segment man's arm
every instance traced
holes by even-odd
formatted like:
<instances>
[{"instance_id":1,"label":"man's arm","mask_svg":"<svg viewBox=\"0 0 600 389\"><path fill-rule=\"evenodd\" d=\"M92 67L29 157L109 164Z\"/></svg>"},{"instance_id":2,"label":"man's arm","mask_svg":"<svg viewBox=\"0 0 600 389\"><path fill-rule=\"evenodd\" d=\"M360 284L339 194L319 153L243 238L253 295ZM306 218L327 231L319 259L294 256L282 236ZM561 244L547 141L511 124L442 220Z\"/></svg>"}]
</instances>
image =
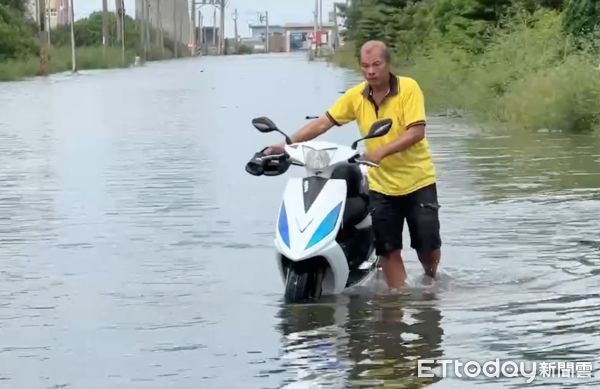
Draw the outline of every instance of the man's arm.
<instances>
[{"instance_id":1,"label":"man's arm","mask_svg":"<svg viewBox=\"0 0 600 389\"><path fill-rule=\"evenodd\" d=\"M364 158L376 163L378 163L386 157L395 153L401 152L421 141L425 136L425 124L419 124L410 127L406 132L393 141L383 146L371 155L365 155Z\"/></svg>"},{"instance_id":2,"label":"man's arm","mask_svg":"<svg viewBox=\"0 0 600 389\"><path fill-rule=\"evenodd\" d=\"M290 137L294 143L311 140L323 134L333 127L334 123L333 124L326 114L319 118L311 121L304 126L292 135ZM285 141L269 147L265 154L281 153L284 149Z\"/></svg>"},{"instance_id":3,"label":"man's arm","mask_svg":"<svg viewBox=\"0 0 600 389\"><path fill-rule=\"evenodd\" d=\"M326 114L319 118L311 121L291 136L292 142L302 142L306 141L311 140L321 135L326 132L333 127L333 124Z\"/></svg>"}]
</instances>

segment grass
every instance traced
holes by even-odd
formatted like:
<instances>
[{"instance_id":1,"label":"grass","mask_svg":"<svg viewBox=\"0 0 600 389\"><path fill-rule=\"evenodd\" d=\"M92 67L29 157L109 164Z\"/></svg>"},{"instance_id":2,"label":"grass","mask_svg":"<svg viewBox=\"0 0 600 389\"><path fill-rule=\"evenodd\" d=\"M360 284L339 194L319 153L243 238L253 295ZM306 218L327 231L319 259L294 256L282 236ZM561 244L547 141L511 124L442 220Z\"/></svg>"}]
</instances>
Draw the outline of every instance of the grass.
<instances>
[{"instance_id":1,"label":"grass","mask_svg":"<svg viewBox=\"0 0 600 389\"><path fill-rule=\"evenodd\" d=\"M107 47L105 56L102 46L92 46L90 47L78 47L76 50L76 62L78 70L98 69L121 68L129 67L134 62L136 54L130 50L125 51L125 63L122 59L122 52L120 48L112 47ZM39 70L39 57L31 57L25 59L0 62L0 81L17 81L36 76ZM71 47L52 47L49 52L49 57L48 70L49 74L70 71L72 67L71 60ZM155 50L149 53L149 60L157 60L165 57L170 58L171 53L166 49L163 57L161 50Z\"/></svg>"},{"instance_id":2,"label":"grass","mask_svg":"<svg viewBox=\"0 0 600 389\"><path fill-rule=\"evenodd\" d=\"M595 68L600 62L600 58L593 56L593 50L582 50L561 33L559 14L552 12L544 12L536 15L534 24L529 23L516 24L507 30L498 31L493 43L480 55L471 54L435 38L429 46L414 53L411 63L397 61L399 57L395 57L394 71L415 78L424 90L428 112L439 114L458 113L480 123L522 129L550 129L577 132L600 130L600 71ZM333 63L358 70L354 46L350 43L336 53Z\"/></svg>"}]
</instances>

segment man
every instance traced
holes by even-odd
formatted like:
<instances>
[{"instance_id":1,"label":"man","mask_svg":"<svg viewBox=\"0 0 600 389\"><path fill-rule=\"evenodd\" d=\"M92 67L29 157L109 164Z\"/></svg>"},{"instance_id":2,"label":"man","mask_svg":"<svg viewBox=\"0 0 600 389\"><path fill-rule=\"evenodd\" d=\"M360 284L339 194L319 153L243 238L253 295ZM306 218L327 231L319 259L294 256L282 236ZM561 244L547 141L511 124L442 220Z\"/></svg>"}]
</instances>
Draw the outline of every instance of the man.
<instances>
[{"instance_id":1,"label":"man","mask_svg":"<svg viewBox=\"0 0 600 389\"><path fill-rule=\"evenodd\" d=\"M387 285L391 288L400 288L405 284L406 273L401 255L403 224L407 221L412 247L417 253L426 275L435 278L441 254L441 244L436 183L436 173L425 134L426 121L423 94L416 81L407 77L399 77L391 73L391 56L383 41L369 41L360 48L360 64L365 80L344 93L323 116L307 124L291 137L294 142L308 141L324 133L335 125L340 126L356 119L362 136L366 135L373 122L386 118L393 119L393 126L385 136L364 141L366 152L362 158L379 164L379 168L370 168L368 175L376 251L377 255L383 257L382 266ZM270 147L267 153L281 152L284 143Z\"/></svg>"}]
</instances>

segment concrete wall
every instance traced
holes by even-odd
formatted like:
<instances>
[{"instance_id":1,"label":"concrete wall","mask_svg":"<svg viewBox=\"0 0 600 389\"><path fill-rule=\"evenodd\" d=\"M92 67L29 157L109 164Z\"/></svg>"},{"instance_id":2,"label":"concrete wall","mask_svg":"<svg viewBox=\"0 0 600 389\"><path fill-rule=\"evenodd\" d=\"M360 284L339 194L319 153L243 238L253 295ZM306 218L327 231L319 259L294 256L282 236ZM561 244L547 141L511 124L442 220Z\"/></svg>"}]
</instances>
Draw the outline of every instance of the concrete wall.
<instances>
[{"instance_id":1,"label":"concrete wall","mask_svg":"<svg viewBox=\"0 0 600 389\"><path fill-rule=\"evenodd\" d=\"M182 44L187 46L191 39L190 0L136 0L135 16L136 20L143 19L144 13L144 3L148 4L148 12L150 25L154 28L158 28L162 25L165 36L176 40Z\"/></svg>"}]
</instances>

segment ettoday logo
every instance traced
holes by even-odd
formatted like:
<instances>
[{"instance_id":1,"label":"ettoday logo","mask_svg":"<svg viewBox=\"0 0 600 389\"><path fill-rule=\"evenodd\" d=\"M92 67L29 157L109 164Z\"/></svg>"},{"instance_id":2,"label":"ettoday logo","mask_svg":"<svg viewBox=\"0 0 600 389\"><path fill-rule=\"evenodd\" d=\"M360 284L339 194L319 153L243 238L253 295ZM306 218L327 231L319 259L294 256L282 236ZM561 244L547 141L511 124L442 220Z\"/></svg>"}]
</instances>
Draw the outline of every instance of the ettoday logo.
<instances>
[{"instance_id":1,"label":"ettoday logo","mask_svg":"<svg viewBox=\"0 0 600 389\"><path fill-rule=\"evenodd\" d=\"M465 361L446 359L432 360L434 359L422 359L418 360L418 377L425 377L429 378L454 376L458 378L478 378L482 377L489 378L516 378L521 377L525 378L527 383L533 382L537 377L544 378L592 378L593 364L589 361L532 361L528 362L522 361L501 360L497 359L482 362L473 360Z\"/></svg>"}]
</instances>

